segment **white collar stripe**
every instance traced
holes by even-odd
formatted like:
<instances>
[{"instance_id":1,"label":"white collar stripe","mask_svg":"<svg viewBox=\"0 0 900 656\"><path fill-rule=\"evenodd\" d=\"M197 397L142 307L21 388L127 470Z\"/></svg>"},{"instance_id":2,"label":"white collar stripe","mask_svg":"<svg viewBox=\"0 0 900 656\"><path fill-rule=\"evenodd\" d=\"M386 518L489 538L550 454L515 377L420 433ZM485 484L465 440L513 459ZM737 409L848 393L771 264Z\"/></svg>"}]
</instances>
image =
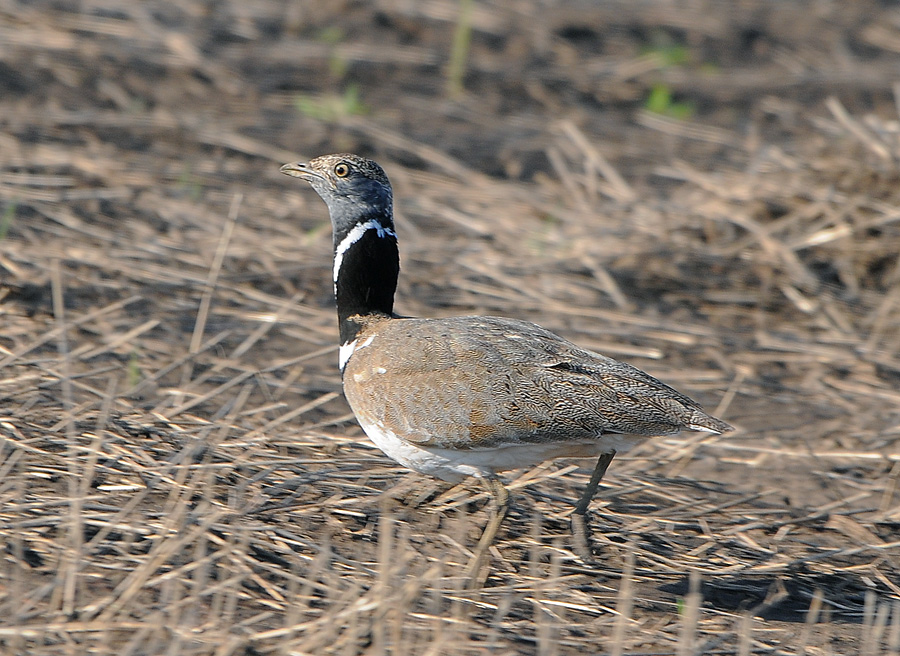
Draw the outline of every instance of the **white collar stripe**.
<instances>
[{"instance_id":1,"label":"white collar stripe","mask_svg":"<svg viewBox=\"0 0 900 656\"><path fill-rule=\"evenodd\" d=\"M372 229L376 230L379 238L383 238L389 236L396 239L396 233L390 228L385 228L381 223L374 219L371 219L363 223L355 225L340 242L335 250L333 272L333 280L336 285L343 257L347 250L360 239L367 231Z\"/></svg>"}]
</instances>

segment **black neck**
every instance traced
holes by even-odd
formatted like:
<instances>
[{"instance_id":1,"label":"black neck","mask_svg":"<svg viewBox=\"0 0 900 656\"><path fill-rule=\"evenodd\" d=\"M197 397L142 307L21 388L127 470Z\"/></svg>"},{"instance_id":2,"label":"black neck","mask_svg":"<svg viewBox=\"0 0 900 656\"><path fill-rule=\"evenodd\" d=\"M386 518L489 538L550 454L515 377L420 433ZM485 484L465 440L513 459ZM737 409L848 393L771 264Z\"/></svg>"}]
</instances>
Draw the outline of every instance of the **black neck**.
<instances>
[{"instance_id":1,"label":"black neck","mask_svg":"<svg viewBox=\"0 0 900 656\"><path fill-rule=\"evenodd\" d=\"M391 316L393 308L393 300L399 274L399 254L391 220L373 219L378 225L365 230L358 238L344 248L342 254L338 253L344 239L353 234L352 229L339 239L335 239L335 266L340 256L340 262L335 281L336 302L340 332L341 343L352 341L358 328L356 323L348 319L352 316L378 314ZM356 225L364 225L364 221Z\"/></svg>"}]
</instances>

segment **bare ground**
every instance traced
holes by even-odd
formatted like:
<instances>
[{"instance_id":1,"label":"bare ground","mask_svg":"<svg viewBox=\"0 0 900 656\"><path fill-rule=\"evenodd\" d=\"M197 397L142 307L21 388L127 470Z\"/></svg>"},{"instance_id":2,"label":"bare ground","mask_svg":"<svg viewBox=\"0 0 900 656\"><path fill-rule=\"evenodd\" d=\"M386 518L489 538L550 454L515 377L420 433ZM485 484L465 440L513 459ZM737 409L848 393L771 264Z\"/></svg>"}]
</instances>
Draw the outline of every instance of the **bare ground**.
<instances>
[{"instance_id":1,"label":"bare ground","mask_svg":"<svg viewBox=\"0 0 900 656\"><path fill-rule=\"evenodd\" d=\"M446 90L453 36L463 2L66 2L0 2L0 654L692 654L900 654L900 390L900 86L900 11L888 2L476 2L462 94ZM346 149L377 157L394 181L404 267L397 309L411 315L493 313L533 320L583 345L629 361L679 387L740 428L734 436L661 438L615 461L593 506L595 564L584 564L572 552L567 518L589 472L584 463L559 461L511 476L516 505L492 554L492 571L483 590L465 591L461 574L487 515L485 494L474 484L448 487L395 465L365 440L340 393L330 278L330 232L324 207L311 192L277 172L286 161Z\"/></svg>"}]
</instances>

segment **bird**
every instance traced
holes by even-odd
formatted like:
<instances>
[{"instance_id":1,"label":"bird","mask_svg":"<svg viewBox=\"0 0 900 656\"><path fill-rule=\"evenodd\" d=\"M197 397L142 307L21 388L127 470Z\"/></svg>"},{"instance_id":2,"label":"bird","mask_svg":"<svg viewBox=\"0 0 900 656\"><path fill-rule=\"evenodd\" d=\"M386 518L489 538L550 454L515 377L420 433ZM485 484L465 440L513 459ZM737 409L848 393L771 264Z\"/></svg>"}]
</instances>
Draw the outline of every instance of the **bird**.
<instances>
[{"instance_id":1,"label":"bird","mask_svg":"<svg viewBox=\"0 0 900 656\"><path fill-rule=\"evenodd\" d=\"M570 515L577 548L585 560L590 558L584 520L589 505L614 455L650 438L690 430L719 434L734 430L729 424L706 413L695 401L638 368L582 348L531 322L495 316L457 316L441 318L414 318L395 315L393 305L400 269L398 238L394 220L392 187L383 168L371 159L345 152L283 165L280 172L307 181L327 206L333 230L333 281L340 342L339 359L344 394L363 431L389 458L412 470L455 484L474 476L485 483L494 506L467 569L470 580L477 580L484 558L508 512L511 500L498 472L524 468L559 457L598 458L587 487Z\"/></svg>"}]
</instances>

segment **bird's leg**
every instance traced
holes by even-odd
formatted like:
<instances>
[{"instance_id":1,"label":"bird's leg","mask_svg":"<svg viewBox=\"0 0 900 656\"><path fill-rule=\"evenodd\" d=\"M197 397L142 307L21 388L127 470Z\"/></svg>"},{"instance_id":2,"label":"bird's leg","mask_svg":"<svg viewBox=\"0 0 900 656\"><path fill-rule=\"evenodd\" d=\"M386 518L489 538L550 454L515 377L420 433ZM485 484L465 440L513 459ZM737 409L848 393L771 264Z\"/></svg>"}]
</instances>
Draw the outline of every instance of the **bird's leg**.
<instances>
[{"instance_id":1,"label":"bird's leg","mask_svg":"<svg viewBox=\"0 0 900 656\"><path fill-rule=\"evenodd\" d=\"M601 454L593 471L589 482L582 496L576 506L574 512L582 516L586 514L590 503L611 462L617 453L614 449L611 451Z\"/></svg>"},{"instance_id":2,"label":"bird's leg","mask_svg":"<svg viewBox=\"0 0 900 656\"><path fill-rule=\"evenodd\" d=\"M479 587L484 583L480 575L483 563L486 555L493 543L500 526L507 515L510 504L509 492L501 481L494 476L488 476L483 479L492 497L493 512L484 530L467 569L468 588L473 589Z\"/></svg>"},{"instance_id":3,"label":"bird's leg","mask_svg":"<svg viewBox=\"0 0 900 656\"><path fill-rule=\"evenodd\" d=\"M590 503L600 483L616 453L615 449L600 455L589 482L582 496L576 505L571 518L575 550L585 563L593 561L588 541L585 517Z\"/></svg>"}]
</instances>

